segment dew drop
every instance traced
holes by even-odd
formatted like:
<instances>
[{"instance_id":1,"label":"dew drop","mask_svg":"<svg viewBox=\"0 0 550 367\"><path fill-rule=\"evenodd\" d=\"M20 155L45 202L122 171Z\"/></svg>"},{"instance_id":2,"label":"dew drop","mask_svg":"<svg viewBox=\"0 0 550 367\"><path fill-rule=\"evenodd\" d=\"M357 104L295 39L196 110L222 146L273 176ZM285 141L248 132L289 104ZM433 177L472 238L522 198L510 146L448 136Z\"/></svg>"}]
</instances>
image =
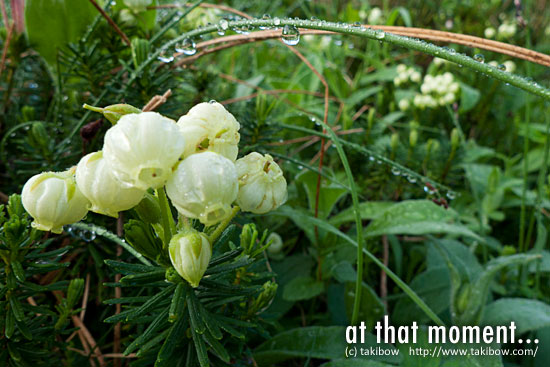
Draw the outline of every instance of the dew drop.
<instances>
[{"instance_id":1,"label":"dew drop","mask_svg":"<svg viewBox=\"0 0 550 367\"><path fill-rule=\"evenodd\" d=\"M229 28L229 24L227 20L225 19L223 19L219 21L218 26L219 24L219 29L225 32Z\"/></svg>"},{"instance_id":2,"label":"dew drop","mask_svg":"<svg viewBox=\"0 0 550 367\"><path fill-rule=\"evenodd\" d=\"M380 30L376 30L375 33L375 37L378 39L384 39L385 37L385 32Z\"/></svg>"},{"instance_id":3,"label":"dew drop","mask_svg":"<svg viewBox=\"0 0 550 367\"><path fill-rule=\"evenodd\" d=\"M446 193L446 197L450 200L454 200L456 197L456 193L453 191L449 191Z\"/></svg>"},{"instance_id":4,"label":"dew drop","mask_svg":"<svg viewBox=\"0 0 550 367\"><path fill-rule=\"evenodd\" d=\"M264 20L270 20L271 18L272 17L268 14L264 14L261 19ZM270 26L259 26L260 31L261 30L265 30L270 29Z\"/></svg>"},{"instance_id":5,"label":"dew drop","mask_svg":"<svg viewBox=\"0 0 550 367\"><path fill-rule=\"evenodd\" d=\"M278 17L275 17L273 20L274 25L279 26L281 21L280 20Z\"/></svg>"},{"instance_id":6,"label":"dew drop","mask_svg":"<svg viewBox=\"0 0 550 367\"><path fill-rule=\"evenodd\" d=\"M283 28L282 33L282 39L285 44L292 46L294 46L298 44L300 39L300 35L298 29L294 26L289 25L285 25Z\"/></svg>"},{"instance_id":7,"label":"dew drop","mask_svg":"<svg viewBox=\"0 0 550 367\"><path fill-rule=\"evenodd\" d=\"M480 54L475 54L473 57L475 61L482 63L484 63L485 59L484 55Z\"/></svg>"},{"instance_id":8,"label":"dew drop","mask_svg":"<svg viewBox=\"0 0 550 367\"><path fill-rule=\"evenodd\" d=\"M414 176L409 174L407 177L407 180L411 183L415 183L417 182L417 178Z\"/></svg>"},{"instance_id":9,"label":"dew drop","mask_svg":"<svg viewBox=\"0 0 550 367\"><path fill-rule=\"evenodd\" d=\"M176 52L179 52L189 56L193 55L197 52L195 43L192 39L188 38L185 38L181 44L176 45Z\"/></svg>"},{"instance_id":10,"label":"dew drop","mask_svg":"<svg viewBox=\"0 0 550 367\"><path fill-rule=\"evenodd\" d=\"M397 176L401 175L401 171L396 167L392 167L391 170L392 174L396 176Z\"/></svg>"},{"instance_id":11,"label":"dew drop","mask_svg":"<svg viewBox=\"0 0 550 367\"><path fill-rule=\"evenodd\" d=\"M158 60L164 63L169 63L173 61L174 59L174 57L172 53L167 51L168 50L162 50L158 57Z\"/></svg>"},{"instance_id":12,"label":"dew drop","mask_svg":"<svg viewBox=\"0 0 550 367\"><path fill-rule=\"evenodd\" d=\"M498 69L502 71L506 71L506 65L504 64L499 64L497 67Z\"/></svg>"}]
</instances>

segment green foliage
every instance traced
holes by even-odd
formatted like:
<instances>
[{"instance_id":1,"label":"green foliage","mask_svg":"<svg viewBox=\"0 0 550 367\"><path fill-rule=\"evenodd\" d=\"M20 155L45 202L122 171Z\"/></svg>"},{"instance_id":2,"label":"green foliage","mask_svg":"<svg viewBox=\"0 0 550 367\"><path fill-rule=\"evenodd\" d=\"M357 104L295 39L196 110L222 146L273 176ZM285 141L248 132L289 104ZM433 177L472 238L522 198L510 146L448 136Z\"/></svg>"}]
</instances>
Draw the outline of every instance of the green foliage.
<instances>
[{"instance_id":1,"label":"green foliage","mask_svg":"<svg viewBox=\"0 0 550 367\"><path fill-rule=\"evenodd\" d=\"M172 95L156 110L176 120L196 103L213 99L224 102L241 124L241 153L259 151L273 155L282 167L289 185L288 203L270 216L237 215L233 223L218 229L187 223L214 238L214 255L199 288L193 289L172 269L167 249L171 236L186 225L173 211L162 191L148 193L136 209L124 213L120 223L90 213L85 221L68 226L62 236L43 235L33 229L18 197L13 194L0 213L0 332L0 366L86 365L97 358L78 353L86 348L73 333L71 318L80 313L82 295L87 288L86 325L104 354L110 352L115 342L113 327L122 322L122 352L139 356L128 360L133 366L318 365L329 367L408 365L473 366L531 365L530 358L444 359L396 358L361 360L344 359L344 328L353 318L365 322L369 331L387 313L394 324L506 324L514 320L522 337L539 338L541 347L532 365L546 365L549 335L548 308L550 261L547 236L550 186L548 179L549 132L548 101L527 94L546 95L547 68L518 60L516 73L489 64L492 60L501 65L510 58L486 51L484 63L468 57L481 51L452 44L453 51L414 40L350 26L355 22L366 23L373 7L366 2L232 1L227 4L254 16L265 15L319 29L312 17L351 25L323 25L341 35L301 36L297 48L323 77L329 87L328 126L324 126L324 85L313 71L276 39L244 44L188 60L181 55L165 63L188 36L197 44L216 35L222 17L240 28L224 30L227 36L259 30L225 10L202 8L195 2L180 9L148 7L173 3L165 0L98 2L131 41L130 48L88 1L26 1L26 38L22 36L12 38L0 82L0 193L20 192L25 180L40 171L63 170L77 163L82 154L101 149L104 133L121 114L120 106L143 106L153 97L172 89ZM379 24L436 29L481 36L486 28L517 20L514 2L445 1L438 3L414 0L383 5ZM450 73L460 86L453 103L422 108L414 103L423 82L394 83L400 63L419 72L422 78ZM549 11L525 2L520 14L528 21L511 36L495 35L496 39L542 52L550 52L545 26ZM274 231L283 238L282 250L272 255L265 239ZM112 107L103 115L82 109L83 104ZM321 139L327 148L319 169ZM365 346L378 346L369 332ZM434 55L454 62L436 63ZM0 47L6 44L3 24Z\"/></svg>"}]
</instances>

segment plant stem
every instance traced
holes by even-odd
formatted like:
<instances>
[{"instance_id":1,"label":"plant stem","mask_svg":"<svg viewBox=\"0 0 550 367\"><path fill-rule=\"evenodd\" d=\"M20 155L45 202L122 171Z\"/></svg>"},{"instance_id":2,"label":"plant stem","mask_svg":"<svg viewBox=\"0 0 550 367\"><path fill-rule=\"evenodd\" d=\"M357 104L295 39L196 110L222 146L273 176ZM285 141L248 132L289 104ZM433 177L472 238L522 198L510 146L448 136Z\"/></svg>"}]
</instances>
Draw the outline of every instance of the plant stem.
<instances>
[{"instance_id":1,"label":"plant stem","mask_svg":"<svg viewBox=\"0 0 550 367\"><path fill-rule=\"evenodd\" d=\"M173 235L176 233L176 226L164 188L156 189L157 196L159 200L160 207L161 213L161 221L163 228L163 242L166 249Z\"/></svg>"},{"instance_id":2,"label":"plant stem","mask_svg":"<svg viewBox=\"0 0 550 367\"><path fill-rule=\"evenodd\" d=\"M244 26L257 27L282 27L286 25L309 29L324 30L367 38L403 47L448 60L472 70L479 72L524 90L530 93L550 100L550 89L527 79L499 69L488 64L479 62L470 57L450 49L434 45L420 40L359 26L352 26L348 24L339 24L332 22L295 19L252 19L248 20L229 21L226 28L231 29ZM160 54L167 49L172 48L186 38L193 38L218 31L218 25L211 25L187 32L169 41L154 51L135 71L131 76L121 92L123 94L146 68L155 61Z\"/></svg>"},{"instance_id":3,"label":"plant stem","mask_svg":"<svg viewBox=\"0 0 550 367\"><path fill-rule=\"evenodd\" d=\"M214 243L219 237L225 229L230 223L231 221L237 214L240 210L240 207L239 207L235 205L230 215L226 218L218 225L214 231L209 237L210 244L213 245Z\"/></svg>"}]
</instances>

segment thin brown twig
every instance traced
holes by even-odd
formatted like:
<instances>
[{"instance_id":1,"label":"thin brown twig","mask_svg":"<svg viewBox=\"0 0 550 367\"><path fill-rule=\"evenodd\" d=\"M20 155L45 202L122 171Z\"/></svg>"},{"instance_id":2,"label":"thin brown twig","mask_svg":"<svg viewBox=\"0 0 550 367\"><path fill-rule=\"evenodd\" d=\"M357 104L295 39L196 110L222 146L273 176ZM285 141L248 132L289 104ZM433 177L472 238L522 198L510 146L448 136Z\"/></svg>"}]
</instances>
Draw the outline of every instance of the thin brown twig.
<instances>
[{"instance_id":1,"label":"thin brown twig","mask_svg":"<svg viewBox=\"0 0 550 367\"><path fill-rule=\"evenodd\" d=\"M545 54L521 47L501 42L474 36L443 31L409 27L391 26L371 26L371 28L381 30L399 35L413 37L431 41L458 44L473 48L477 48L507 55L516 58L522 59L546 66L550 66L550 55ZM198 43L196 46L197 50L207 49L193 56L184 58L175 63L175 67L191 63L201 56L210 53L207 47L224 43L233 43L231 47L247 43L262 41L268 39L280 38L281 34L281 30L262 30L246 35L241 34L225 36ZM331 35L336 33L329 31L304 29L300 29L300 34L305 35ZM183 55L180 53L176 53L175 56Z\"/></svg>"},{"instance_id":2,"label":"thin brown twig","mask_svg":"<svg viewBox=\"0 0 550 367\"><path fill-rule=\"evenodd\" d=\"M120 36L126 44L126 45L130 47L131 43L129 39L113 20L103 9L95 0L89 0L92 4L100 13Z\"/></svg>"},{"instance_id":3,"label":"thin brown twig","mask_svg":"<svg viewBox=\"0 0 550 367\"><path fill-rule=\"evenodd\" d=\"M83 337L90 347L94 352L95 357L96 357L101 367L106 366L105 361L102 354L100 349L95 340L87 328L77 315L73 315L72 320L75 326L79 328L79 334Z\"/></svg>"},{"instance_id":4,"label":"thin brown twig","mask_svg":"<svg viewBox=\"0 0 550 367\"><path fill-rule=\"evenodd\" d=\"M157 95L152 98L151 99L142 109L143 112L152 111L156 110L159 106L165 103L166 103L167 99L172 95L172 91L169 89L162 95Z\"/></svg>"},{"instance_id":5,"label":"thin brown twig","mask_svg":"<svg viewBox=\"0 0 550 367\"><path fill-rule=\"evenodd\" d=\"M89 296L90 286L91 276L89 272L86 276L84 293L83 294L81 309L80 318L83 322L85 315Z\"/></svg>"}]
</instances>

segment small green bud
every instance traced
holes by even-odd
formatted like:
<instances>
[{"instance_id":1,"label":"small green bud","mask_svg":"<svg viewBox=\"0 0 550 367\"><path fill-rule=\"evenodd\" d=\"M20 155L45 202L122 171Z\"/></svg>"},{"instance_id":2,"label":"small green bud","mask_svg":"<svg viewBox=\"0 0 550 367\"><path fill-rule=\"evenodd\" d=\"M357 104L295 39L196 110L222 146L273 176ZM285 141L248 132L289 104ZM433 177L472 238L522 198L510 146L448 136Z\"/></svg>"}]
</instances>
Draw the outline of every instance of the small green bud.
<instances>
[{"instance_id":1,"label":"small green bud","mask_svg":"<svg viewBox=\"0 0 550 367\"><path fill-rule=\"evenodd\" d=\"M451 133L451 143L452 149L454 149L458 148L460 142L460 138L458 130L455 128L454 128Z\"/></svg>"},{"instance_id":2,"label":"small green bud","mask_svg":"<svg viewBox=\"0 0 550 367\"><path fill-rule=\"evenodd\" d=\"M367 123L369 131L372 127L374 122L375 112L376 114L376 109L374 108L370 108L367 117Z\"/></svg>"},{"instance_id":3,"label":"small green bud","mask_svg":"<svg viewBox=\"0 0 550 367\"><path fill-rule=\"evenodd\" d=\"M252 254L258 234L255 224L249 223L244 225L240 237L241 246L243 249L245 254Z\"/></svg>"},{"instance_id":4,"label":"small green bud","mask_svg":"<svg viewBox=\"0 0 550 367\"><path fill-rule=\"evenodd\" d=\"M394 153L397 149L399 144L399 134L397 133L393 133L391 137L391 141L390 143L391 149Z\"/></svg>"},{"instance_id":5,"label":"small green bud","mask_svg":"<svg viewBox=\"0 0 550 367\"><path fill-rule=\"evenodd\" d=\"M150 44L148 40L144 39L135 38L131 41L132 53L132 57L134 65L136 69L147 59L150 49Z\"/></svg>"},{"instance_id":6,"label":"small green bud","mask_svg":"<svg viewBox=\"0 0 550 367\"><path fill-rule=\"evenodd\" d=\"M88 105L84 103L83 108L96 112L102 113L106 119L110 121L114 126L122 116L129 114L137 114L142 112L141 110L133 106L126 104L116 104L112 105L102 108Z\"/></svg>"},{"instance_id":7,"label":"small green bud","mask_svg":"<svg viewBox=\"0 0 550 367\"><path fill-rule=\"evenodd\" d=\"M268 307L275 296L277 291L278 285L271 281L266 281L262 286L262 290L258 297L252 301L252 303L249 308L249 314L255 314L262 311Z\"/></svg>"},{"instance_id":8,"label":"small green bud","mask_svg":"<svg viewBox=\"0 0 550 367\"><path fill-rule=\"evenodd\" d=\"M34 123L33 123L31 128L29 132L29 139L30 144L36 148L44 150L49 146L50 138L48 134L44 123L39 121Z\"/></svg>"},{"instance_id":9,"label":"small green bud","mask_svg":"<svg viewBox=\"0 0 550 367\"><path fill-rule=\"evenodd\" d=\"M212 253L211 245L205 234L192 230L188 231L179 233L174 236L170 242L169 247L169 253L172 264L179 275L191 284L195 289L199 284L208 266Z\"/></svg>"},{"instance_id":10,"label":"small green bud","mask_svg":"<svg viewBox=\"0 0 550 367\"><path fill-rule=\"evenodd\" d=\"M465 284L459 289L458 294L456 301L456 305L458 313L461 314L466 310L468 305L471 291L471 285L469 284Z\"/></svg>"},{"instance_id":11,"label":"small green bud","mask_svg":"<svg viewBox=\"0 0 550 367\"><path fill-rule=\"evenodd\" d=\"M411 130L409 136L409 143L411 148L413 148L416 146L418 139L418 131L416 130Z\"/></svg>"},{"instance_id":12,"label":"small green bud","mask_svg":"<svg viewBox=\"0 0 550 367\"><path fill-rule=\"evenodd\" d=\"M502 256L508 256L516 254L517 251L515 247L513 246L507 245L502 248L501 253Z\"/></svg>"},{"instance_id":13,"label":"small green bud","mask_svg":"<svg viewBox=\"0 0 550 367\"><path fill-rule=\"evenodd\" d=\"M78 278L77 278L70 281L67 293L67 305L68 309L70 309L74 308L81 296L83 292L84 288L84 279Z\"/></svg>"},{"instance_id":14,"label":"small green bud","mask_svg":"<svg viewBox=\"0 0 550 367\"><path fill-rule=\"evenodd\" d=\"M23 106L21 110L22 120L24 122L31 121L35 120L36 112L35 108L31 106L26 105L24 106Z\"/></svg>"},{"instance_id":15,"label":"small green bud","mask_svg":"<svg viewBox=\"0 0 550 367\"><path fill-rule=\"evenodd\" d=\"M168 268L166 271L165 275L165 279L170 282L175 283L181 282L182 280L182 279L176 270L177 269L172 268Z\"/></svg>"}]
</instances>

